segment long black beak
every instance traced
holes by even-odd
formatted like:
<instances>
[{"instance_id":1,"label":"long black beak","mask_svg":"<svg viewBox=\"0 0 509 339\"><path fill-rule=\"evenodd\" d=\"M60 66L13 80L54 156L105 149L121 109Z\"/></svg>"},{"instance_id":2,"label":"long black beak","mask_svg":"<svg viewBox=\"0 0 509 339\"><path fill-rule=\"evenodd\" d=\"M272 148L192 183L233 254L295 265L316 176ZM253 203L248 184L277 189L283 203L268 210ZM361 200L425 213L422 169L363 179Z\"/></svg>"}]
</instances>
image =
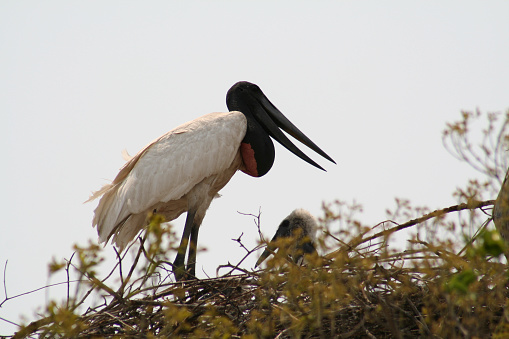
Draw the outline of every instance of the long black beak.
<instances>
[{"instance_id":1,"label":"long black beak","mask_svg":"<svg viewBox=\"0 0 509 339\"><path fill-rule=\"evenodd\" d=\"M262 262L266 260L269 255L277 249L276 245L275 247L275 242L281 235L280 229L278 229L276 233L262 254L257 261L255 265L255 267L258 267Z\"/></svg>"},{"instance_id":2,"label":"long black beak","mask_svg":"<svg viewBox=\"0 0 509 339\"><path fill-rule=\"evenodd\" d=\"M280 128L305 145L328 160L336 164L336 162L313 142L279 111L260 90L260 96L256 98L260 103L263 106L273 122ZM308 157L299 149L276 127L273 124L267 123L272 126L269 127L270 135L286 148L302 159L315 166L323 170L325 170Z\"/></svg>"},{"instance_id":3,"label":"long black beak","mask_svg":"<svg viewBox=\"0 0 509 339\"><path fill-rule=\"evenodd\" d=\"M308 147L328 160L335 164L336 162L321 149L302 132L279 111L268 99L257 85L247 82L239 82L232 87L230 91L234 90L247 91L251 97L257 104L249 106L254 117L263 127L269 134L273 138L290 151L308 163L322 170L323 168L305 154L289 140L287 136L280 130L280 128Z\"/></svg>"},{"instance_id":4,"label":"long black beak","mask_svg":"<svg viewBox=\"0 0 509 339\"><path fill-rule=\"evenodd\" d=\"M269 250L269 249L266 248L260 257L257 261L255 265L255 268L262 264L271 253ZM273 252L273 249L272 250Z\"/></svg>"}]
</instances>

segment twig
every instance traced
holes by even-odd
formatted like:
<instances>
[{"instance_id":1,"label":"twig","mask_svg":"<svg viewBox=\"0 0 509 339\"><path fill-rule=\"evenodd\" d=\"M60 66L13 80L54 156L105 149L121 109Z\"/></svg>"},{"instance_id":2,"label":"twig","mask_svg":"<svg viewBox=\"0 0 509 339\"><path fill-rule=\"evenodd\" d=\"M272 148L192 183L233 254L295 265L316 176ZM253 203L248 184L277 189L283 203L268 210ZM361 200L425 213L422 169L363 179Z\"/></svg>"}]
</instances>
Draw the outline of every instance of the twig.
<instances>
[{"instance_id":1,"label":"twig","mask_svg":"<svg viewBox=\"0 0 509 339\"><path fill-rule=\"evenodd\" d=\"M251 216L256 219L254 221L258 231L259 237L261 242L265 242L263 235L262 235L260 226L261 224L260 220L261 218L261 207L259 207L259 210L258 215L251 214L249 213L245 213L238 211L236 212L242 215L249 216Z\"/></svg>"},{"instance_id":2,"label":"twig","mask_svg":"<svg viewBox=\"0 0 509 339\"><path fill-rule=\"evenodd\" d=\"M408 296L405 296L405 298L407 302L411 307L414 313L416 314L417 318L416 320L422 329L424 330L427 337L431 337L433 335L432 334L426 323L426 322L420 311L419 311L415 305L410 299Z\"/></svg>"},{"instance_id":3,"label":"twig","mask_svg":"<svg viewBox=\"0 0 509 339\"><path fill-rule=\"evenodd\" d=\"M3 321L19 327L20 325L9 320L2 317L0 317L0 321L1 320ZM1 338L1 334L0 336Z\"/></svg>"},{"instance_id":4,"label":"twig","mask_svg":"<svg viewBox=\"0 0 509 339\"><path fill-rule=\"evenodd\" d=\"M68 262L67 263L66 268L67 284L67 307L69 307L70 295L70 276L69 272L70 264L71 263L75 253L74 251L70 258Z\"/></svg>"},{"instance_id":5,"label":"twig","mask_svg":"<svg viewBox=\"0 0 509 339\"><path fill-rule=\"evenodd\" d=\"M242 237L244 233L242 232L240 236L236 239L230 239L238 243L240 247L244 249L249 253L249 251L242 242L241 240L241 236Z\"/></svg>"},{"instance_id":6,"label":"twig","mask_svg":"<svg viewBox=\"0 0 509 339\"><path fill-rule=\"evenodd\" d=\"M116 248L114 246L114 250L118 261L119 271L119 273L121 284L122 287L124 283L123 277L122 266L122 258Z\"/></svg>"},{"instance_id":7,"label":"twig","mask_svg":"<svg viewBox=\"0 0 509 339\"><path fill-rule=\"evenodd\" d=\"M490 218L482 224L480 228L478 229L474 235L460 251L457 255L459 256L475 241L480 234L483 229L485 229L491 220L491 218Z\"/></svg>"},{"instance_id":8,"label":"twig","mask_svg":"<svg viewBox=\"0 0 509 339\"><path fill-rule=\"evenodd\" d=\"M354 326L352 330L348 331L349 332L341 333L340 336L342 338L349 338L355 335L357 331L361 328L363 328L365 323L366 317L365 313L359 323Z\"/></svg>"},{"instance_id":9,"label":"twig","mask_svg":"<svg viewBox=\"0 0 509 339\"><path fill-rule=\"evenodd\" d=\"M6 283L6 270L8 262L8 260L5 261L4 270L3 278L4 288L5 298L3 302L1 303L0 304L0 308L3 304L3 303L9 299L8 297Z\"/></svg>"},{"instance_id":10,"label":"twig","mask_svg":"<svg viewBox=\"0 0 509 339\"><path fill-rule=\"evenodd\" d=\"M48 288L65 284L67 284L67 280L66 282L62 282L50 284L36 289L9 297L0 303L0 308L6 301L10 300L26 295L34 293L38 291L43 290ZM83 280L78 280L80 279L71 281L69 282L78 283L83 282Z\"/></svg>"},{"instance_id":11,"label":"twig","mask_svg":"<svg viewBox=\"0 0 509 339\"><path fill-rule=\"evenodd\" d=\"M26 337L37 331L42 327L51 323L51 317L46 317L41 319L31 322L28 326L24 327L13 335L12 338L13 339L25 338Z\"/></svg>"},{"instance_id":12,"label":"twig","mask_svg":"<svg viewBox=\"0 0 509 339\"><path fill-rule=\"evenodd\" d=\"M231 271L226 274L226 276L227 276L231 275L234 271L238 269L241 264L242 264L247 257L260 248L260 246L256 246L255 248L249 251L248 252L232 269ZM219 275L219 270L224 267L232 267L232 266L229 262L228 265L220 265L216 270L216 275ZM245 270L243 270L239 269L241 271L245 273Z\"/></svg>"},{"instance_id":13,"label":"twig","mask_svg":"<svg viewBox=\"0 0 509 339\"><path fill-rule=\"evenodd\" d=\"M133 331L136 331L136 329L131 326L123 321L119 318L115 316L108 312L102 312L105 314L109 316L128 328Z\"/></svg>"},{"instance_id":14,"label":"twig","mask_svg":"<svg viewBox=\"0 0 509 339\"><path fill-rule=\"evenodd\" d=\"M470 210L492 205L494 204L495 200L489 200L487 201L475 201L467 203L463 203L458 205L454 205L444 209L436 210L421 217L411 220L407 222L386 230L377 233L371 236L364 238L357 238L353 240L348 246L350 248L354 248L361 244L369 241L379 237L383 237L385 238L397 231L410 227L428 220L432 218L440 217L448 213L455 212L468 209ZM340 249L331 253L326 256L328 258L332 257L344 249Z\"/></svg>"},{"instance_id":15,"label":"twig","mask_svg":"<svg viewBox=\"0 0 509 339\"><path fill-rule=\"evenodd\" d=\"M143 238L139 237L138 238L140 242L140 247L138 250L137 254L133 263L127 276L117 291L120 295L123 295L125 287L126 287L132 275L141 255L144 250L144 244L147 237L146 233Z\"/></svg>"}]
</instances>

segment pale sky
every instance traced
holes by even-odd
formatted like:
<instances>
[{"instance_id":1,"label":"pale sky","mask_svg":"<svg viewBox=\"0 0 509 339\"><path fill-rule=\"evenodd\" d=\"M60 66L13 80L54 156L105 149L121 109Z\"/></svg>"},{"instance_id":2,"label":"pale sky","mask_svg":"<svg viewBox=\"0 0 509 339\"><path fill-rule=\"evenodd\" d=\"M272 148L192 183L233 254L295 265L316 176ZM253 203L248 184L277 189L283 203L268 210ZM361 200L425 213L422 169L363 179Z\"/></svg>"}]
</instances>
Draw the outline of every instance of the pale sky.
<instances>
[{"instance_id":1,"label":"pale sky","mask_svg":"<svg viewBox=\"0 0 509 339\"><path fill-rule=\"evenodd\" d=\"M373 225L385 219L385 209L394 207L394 197L409 198L413 204L441 208L457 203L451 192L478 174L446 153L440 135L446 123L459 119L461 110L504 111L509 108L509 1L214 1L127 1L0 1L0 85L1 143L4 153L0 170L3 223L0 238L0 262L2 269L8 259L6 282L9 296L44 286L47 282L47 264L54 258L70 258L73 243L84 245L98 237L90 222L97 202L83 204L91 192L113 179L123 163L121 150L134 154L155 138L185 122L211 112L226 111L225 97L228 89L240 79L256 83L281 112L336 161L336 166L300 147L328 171L322 173L277 144L275 165L267 175L257 179L238 172L210 207L201 228L199 246L208 250L198 256L197 275L214 275L217 265L238 262L245 254L232 239L242 234L246 246L254 247L258 238L252 218L236 213L262 213L262 232L271 237L282 219L299 206L320 217L322 201L344 200L364 205L363 222ZM63 299L63 290L54 289L9 301L0 310L0 317L19 323L21 313L30 318L50 298ZM12 334L15 327L0 319L0 335ZM184 223L183 216L174 222L179 235ZM243 267L250 269L258 257L250 257ZM107 245L108 255L113 256L111 245Z\"/></svg>"}]
</instances>

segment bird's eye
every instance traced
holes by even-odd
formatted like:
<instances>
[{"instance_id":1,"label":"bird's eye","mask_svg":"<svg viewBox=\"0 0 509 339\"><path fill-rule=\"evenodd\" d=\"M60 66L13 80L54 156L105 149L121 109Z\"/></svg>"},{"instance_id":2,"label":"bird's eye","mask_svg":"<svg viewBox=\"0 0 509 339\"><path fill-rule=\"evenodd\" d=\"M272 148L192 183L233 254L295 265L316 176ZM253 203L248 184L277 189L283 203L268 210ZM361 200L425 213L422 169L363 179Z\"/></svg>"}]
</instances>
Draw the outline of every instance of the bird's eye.
<instances>
[{"instance_id":1,"label":"bird's eye","mask_svg":"<svg viewBox=\"0 0 509 339\"><path fill-rule=\"evenodd\" d=\"M290 224L288 220L283 220L283 221L280 226L281 228L286 229L288 228Z\"/></svg>"}]
</instances>

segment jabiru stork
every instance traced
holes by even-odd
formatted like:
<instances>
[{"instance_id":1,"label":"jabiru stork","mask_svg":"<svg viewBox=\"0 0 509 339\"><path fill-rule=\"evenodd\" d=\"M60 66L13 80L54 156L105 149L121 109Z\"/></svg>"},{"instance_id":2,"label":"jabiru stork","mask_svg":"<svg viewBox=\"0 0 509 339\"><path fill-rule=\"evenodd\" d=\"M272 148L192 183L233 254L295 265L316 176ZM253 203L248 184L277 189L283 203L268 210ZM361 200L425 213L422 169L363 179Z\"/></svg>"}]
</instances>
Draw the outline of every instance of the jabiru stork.
<instances>
[{"instance_id":1,"label":"jabiru stork","mask_svg":"<svg viewBox=\"0 0 509 339\"><path fill-rule=\"evenodd\" d=\"M281 222L274 236L256 263L255 267L259 266L269 255L277 249L278 243L281 239L288 238L292 241L287 250L289 255L295 263L299 265L303 263L304 255L317 252L314 244L316 237L317 224L316 220L307 210L301 209L296 209Z\"/></svg>"},{"instance_id":2,"label":"jabiru stork","mask_svg":"<svg viewBox=\"0 0 509 339\"><path fill-rule=\"evenodd\" d=\"M167 221L171 221L187 211L185 226L173 267L176 280L194 276L199 227L212 200L238 170L254 177L260 177L266 174L274 164L275 152L271 137L300 158L319 169L325 170L298 149L282 132L280 128L331 162L336 163L296 127L272 104L257 85L243 81L235 84L229 89L226 99L229 112L208 114L181 125L151 142L131 159L125 163L112 183L104 186L92 195L89 200L101 198L94 212L93 226L97 228L100 242L108 242L111 237L120 251L147 225L147 215L152 212L164 215ZM188 245L189 251L186 270L184 263Z\"/></svg>"}]
</instances>

